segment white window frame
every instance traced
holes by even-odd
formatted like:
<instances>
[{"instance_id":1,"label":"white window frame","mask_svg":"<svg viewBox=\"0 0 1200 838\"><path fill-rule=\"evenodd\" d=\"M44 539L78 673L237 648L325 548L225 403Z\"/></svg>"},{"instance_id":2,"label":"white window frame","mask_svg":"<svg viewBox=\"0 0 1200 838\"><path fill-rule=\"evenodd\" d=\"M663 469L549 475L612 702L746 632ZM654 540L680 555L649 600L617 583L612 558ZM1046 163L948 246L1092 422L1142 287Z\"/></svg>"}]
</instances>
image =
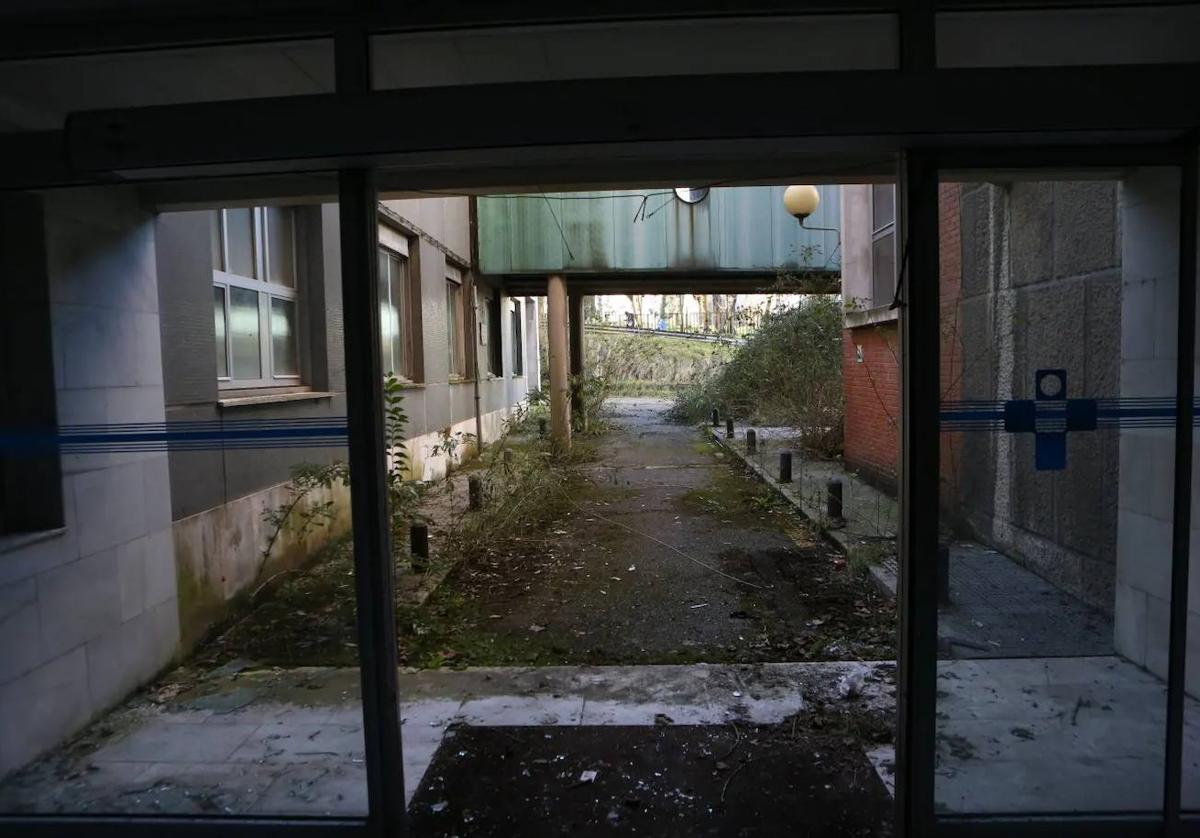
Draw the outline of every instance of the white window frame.
<instances>
[{"instance_id":1,"label":"white window frame","mask_svg":"<svg viewBox=\"0 0 1200 838\"><path fill-rule=\"evenodd\" d=\"M218 214L221 266L213 268L213 286L223 290L226 324L225 335L226 376L217 376L219 389L255 389L273 387L295 386L301 383L301 338L300 333L301 311L297 287L299 283L296 270L291 287L257 278L270 276L270 253L269 238L266 234L266 209L255 206L252 210L252 227L255 277L247 277L228 272L223 269L229 263L227 210L221 209ZM252 379L233 379L232 341L229 328L230 288L241 288L258 293L260 377ZM295 306L296 333L294 338L297 363L297 373L276 374L271 331L271 299L287 300ZM295 216L292 218L292 265L297 265Z\"/></svg>"}]
</instances>

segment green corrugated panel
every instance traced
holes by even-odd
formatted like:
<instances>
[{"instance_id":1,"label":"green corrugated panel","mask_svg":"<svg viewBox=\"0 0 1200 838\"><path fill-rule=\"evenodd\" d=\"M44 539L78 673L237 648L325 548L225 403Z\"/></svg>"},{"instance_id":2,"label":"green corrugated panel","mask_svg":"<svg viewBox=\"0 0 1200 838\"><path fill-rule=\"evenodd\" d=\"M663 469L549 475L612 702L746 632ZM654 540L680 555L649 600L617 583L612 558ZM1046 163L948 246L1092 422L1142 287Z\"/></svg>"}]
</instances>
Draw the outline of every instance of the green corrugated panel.
<instances>
[{"instance_id":1,"label":"green corrugated panel","mask_svg":"<svg viewBox=\"0 0 1200 838\"><path fill-rule=\"evenodd\" d=\"M780 206L781 210L773 215L773 245L772 260L782 269L792 271L799 269L819 269L840 270L839 238L836 232L803 230L795 219L782 210L782 200L785 187L773 187L772 204ZM820 186L819 190L821 198L817 211L805 221L808 227L825 227L838 229L840 225L840 188L836 186ZM815 250L806 250L806 246L815 246Z\"/></svg>"},{"instance_id":2,"label":"green corrugated panel","mask_svg":"<svg viewBox=\"0 0 1200 838\"><path fill-rule=\"evenodd\" d=\"M667 221L666 208L675 198L660 194L662 190L651 190L639 193L648 196L644 200L634 197L616 198L611 202L614 234L614 248L613 267L618 269L641 270L656 270L665 268L667 264ZM636 195L637 191L618 193L624 195Z\"/></svg>"},{"instance_id":3,"label":"green corrugated panel","mask_svg":"<svg viewBox=\"0 0 1200 838\"><path fill-rule=\"evenodd\" d=\"M480 260L485 273L532 273L625 270L692 270L705 268L746 271L793 270L808 268L839 270L838 234L802 229L782 206L783 187L714 187L704 201L690 206L656 190L535 195L479 199ZM820 207L807 224L811 226L839 227L839 187L822 186ZM629 195L646 194L645 212L638 212L641 199ZM816 251L806 252L805 245L816 245Z\"/></svg>"},{"instance_id":4,"label":"green corrugated panel","mask_svg":"<svg viewBox=\"0 0 1200 838\"><path fill-rule=\"evenodd\" d=\"M492 274L507 273L512 270L511 226L511 205L514 200L506 197L480 197L477 202L478 249L481 271Z\"/></svg>"},{"instance_id":5,"label":"green corrugated panel","mask_svg":"<svg viewBox=\"0 0 1200 838\"><path fill-rule=\"evenodd\" d=\"M706 199L696 204L689 204L676 200L671 202L664 210L667 216L667 269L693 270L703 268L714 268L719 266L719 236L717 232L718 215L715 205L719 200L711 192Z\"/></svg>"},{"instance_id":6,"label":"green corrugated panel","mask_svg":"<svg viewBox=\"0 0 1200 838\"><path fill-rule=\"evenodd\" d=\"M606 270L613 266L615 250L614 211L618 199L596 200L612 193L596 192L582 193L564 193L559 205L562 209L561 221L563 230L563 263L566 270L581 266L594 270Z\"/></svg>"},{"instance_id":7,"label":"green corrugated panel","mask_svg":"<svg viewBox=\"0 0 1200 838\"><path fill-rule=\"evenodd\" d=\"M561 271L565 266L565 254L559 229L562 218L562 201L555 193L531 197L514 197L511 201L511 213L512 271Z\"/></svg>"},{"instance_id":8,"label":"green corrugated panel","mask_svg":"<svg viewBox=\"0 0 1200 838\"><path fill-rule=\"evenodd\" d=\"M722 250L722 267L732 269L771 269L779 267L773 252L774 210L771 187L732 187L715 190L712 197L720 199L722 211L721 228Z\"/></svg>"}]
</instances>

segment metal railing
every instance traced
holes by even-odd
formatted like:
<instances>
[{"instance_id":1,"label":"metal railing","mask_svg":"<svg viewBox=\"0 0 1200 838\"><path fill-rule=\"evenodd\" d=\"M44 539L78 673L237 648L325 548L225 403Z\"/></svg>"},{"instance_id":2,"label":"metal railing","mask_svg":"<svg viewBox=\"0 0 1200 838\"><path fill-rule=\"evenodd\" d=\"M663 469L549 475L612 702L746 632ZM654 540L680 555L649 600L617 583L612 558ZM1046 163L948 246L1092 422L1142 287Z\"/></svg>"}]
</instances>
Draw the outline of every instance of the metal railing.
<instances>
[{"instance_id":1,"label":"metal railing","mask_svg":"<svg viewBox=\"0 0 1200 838\"><path fill-rule=\"evenodd\" d=\"M589 317L587 325L631 330L729 337L745 337L758 329L763 319L763 313L756 310L741 310L730 315L726 313L704 315L699 312L674 312L660 315L650 314L606 312Z\"/></svg>"}]
</instances>

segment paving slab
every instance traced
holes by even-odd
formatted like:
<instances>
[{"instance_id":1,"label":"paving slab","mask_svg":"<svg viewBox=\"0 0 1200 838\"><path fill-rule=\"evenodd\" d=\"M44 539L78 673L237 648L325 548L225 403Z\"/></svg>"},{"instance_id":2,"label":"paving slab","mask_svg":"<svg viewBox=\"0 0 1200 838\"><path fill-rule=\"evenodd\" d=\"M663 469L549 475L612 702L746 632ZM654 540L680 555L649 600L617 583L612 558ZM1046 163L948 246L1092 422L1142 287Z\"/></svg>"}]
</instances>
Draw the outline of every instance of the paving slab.
<instances>
[{"instance_id":1,"label":"paving slab","mask_svg":"<svg viewBox=\"0 0 1200 838\"><path fill-rule=\"evenodd\" d=\"M138 727L119 740L100 749L93 757L94 762L220 762L228 759L260 726L257 722L241 723L235 721L194 723L169 720L160 720Z\"/></svg>"}]
</instances>

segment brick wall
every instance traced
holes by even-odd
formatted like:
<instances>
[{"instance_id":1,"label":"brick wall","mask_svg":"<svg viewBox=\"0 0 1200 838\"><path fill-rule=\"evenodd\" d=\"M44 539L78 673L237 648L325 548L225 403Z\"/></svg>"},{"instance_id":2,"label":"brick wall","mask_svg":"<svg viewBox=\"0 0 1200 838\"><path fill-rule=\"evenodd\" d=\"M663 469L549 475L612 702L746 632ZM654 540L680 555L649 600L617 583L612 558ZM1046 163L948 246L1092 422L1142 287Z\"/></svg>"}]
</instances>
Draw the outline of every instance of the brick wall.
<instances>
[{"instance_id":1,"label":"brick wall","mask_svg":"<svg viewBox=\"0 0 1200 838\"><path fill-rule=\"evenodd\" d=\"M885 488L894 488L899 460L899 439L898 434L899 404L898 335L895 321L843 330L843 382L845 401L845 423L844 456L847 466ZM862 362L858 361L858 350L861 346Z\"/></svg>"},{"instance_id":2,"label":"brick wall","mask_svg":"<svg viewBox=\"0 0 1200 838\"><path fill-rule=\"evenodd\" d=\"M899 465L899 337L895 321L886 323L847 329L843 333L843 370L846 406L844 455L847 465L886 487L894 487ZM961 399L962 344L956 326L961 288L962 263L960 219L960 185L942 184L939 191L940 285L943 332L941 362L942 400ZM958 467L959 434L945 434L942 438L941 465L944 491L955 484L953 477ZM862 362L858 361L858 347L862 350Z\"/></svg>"}]
</instances>

